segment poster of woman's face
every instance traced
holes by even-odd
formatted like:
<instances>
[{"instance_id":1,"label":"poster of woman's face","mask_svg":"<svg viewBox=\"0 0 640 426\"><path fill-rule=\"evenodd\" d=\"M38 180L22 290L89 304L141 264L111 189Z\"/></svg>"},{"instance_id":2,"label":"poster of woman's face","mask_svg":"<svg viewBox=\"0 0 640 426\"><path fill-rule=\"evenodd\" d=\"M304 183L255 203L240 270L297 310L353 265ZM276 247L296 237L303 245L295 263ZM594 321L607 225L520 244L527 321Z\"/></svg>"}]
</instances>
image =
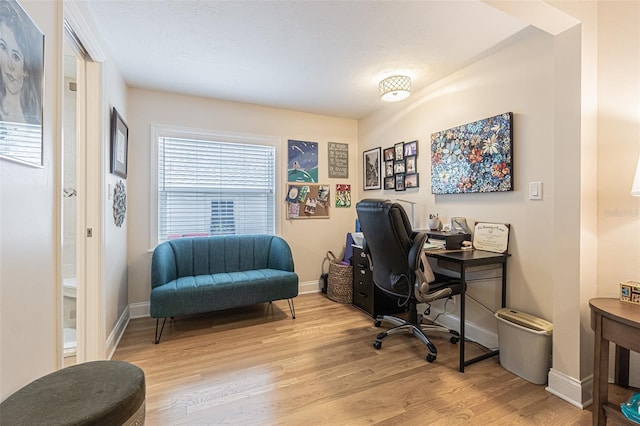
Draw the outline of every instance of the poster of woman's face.
<instances>
[{"instance_id":1,"label":"poster of woman's face","mask_svg":"<svg viewBox=\"0 0 640 426\"><path fill-rule=\"evenodd\" d=\"M44 59L44 37L35 24L15 0L0 0L0 129L0 156L8 157L21 162L42 164L42 138Z\"/></svg>"}]
</instances>

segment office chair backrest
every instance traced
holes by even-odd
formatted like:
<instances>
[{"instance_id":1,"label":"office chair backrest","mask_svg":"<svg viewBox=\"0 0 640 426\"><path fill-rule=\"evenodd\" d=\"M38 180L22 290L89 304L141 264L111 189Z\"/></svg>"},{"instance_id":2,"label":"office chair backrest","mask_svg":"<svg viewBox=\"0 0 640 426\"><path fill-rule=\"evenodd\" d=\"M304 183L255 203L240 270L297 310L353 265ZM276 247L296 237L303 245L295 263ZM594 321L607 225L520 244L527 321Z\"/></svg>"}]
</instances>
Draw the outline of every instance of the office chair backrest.
<instances>
[{"instance_id":1,"label":"office chair backrest","mask_svg":"<svg viewBox=\"0 0 640 426\"><path fill-rule=\"evenodd\" d=\"M376 199L365 199L356 204L356 210L365 239L365 251L370 254L373 271L373 281L380 289L394 296L410 297L415 280L415 273L414 269L420 253L419 248L416 252L416 247L422 248L427 235L420 233L412 237L412 228L405 211L401 205L388 200ZM421 240L416 244L415 237Z\"/></svg>"}]
</instances>

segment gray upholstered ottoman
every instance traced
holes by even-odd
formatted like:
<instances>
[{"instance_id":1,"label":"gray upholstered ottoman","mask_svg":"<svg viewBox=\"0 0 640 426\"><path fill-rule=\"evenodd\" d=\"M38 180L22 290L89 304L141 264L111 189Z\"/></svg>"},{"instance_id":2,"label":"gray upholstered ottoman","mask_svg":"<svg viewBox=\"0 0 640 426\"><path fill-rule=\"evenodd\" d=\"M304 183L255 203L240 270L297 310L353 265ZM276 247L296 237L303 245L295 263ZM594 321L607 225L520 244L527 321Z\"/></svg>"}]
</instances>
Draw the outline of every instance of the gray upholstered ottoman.
<instances>
[{"instance_id":1,"label":"gray upholstered ottoman","mask_svg":"<svg viewBox=\"0 0 640 426\"><path fill-rule=\"evenodd\" d=\"M49 426L60 425L143 425L145 417L145 379L143 370L129 363L118 361L96 361L80 364L59 370L36 380L17 391L0 404L0 424L4 426L25 425L45 425Z\"/></svg>"}]
</instances>

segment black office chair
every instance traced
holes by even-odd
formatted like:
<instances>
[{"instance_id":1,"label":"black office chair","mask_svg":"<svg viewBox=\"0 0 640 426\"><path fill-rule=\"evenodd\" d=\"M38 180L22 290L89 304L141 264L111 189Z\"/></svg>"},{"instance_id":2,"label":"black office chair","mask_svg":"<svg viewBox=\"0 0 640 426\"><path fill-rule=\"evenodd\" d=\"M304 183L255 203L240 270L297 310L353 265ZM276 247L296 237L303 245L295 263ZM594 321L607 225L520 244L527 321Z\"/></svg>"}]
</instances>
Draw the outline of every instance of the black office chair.
<instances>
[{"instance_id":1,"label":"black office chair","mask_svg":"<svg viewBox=\"0 0 640 426\"><path fill-rule=\"evenodd\" d=\"M356 204L356 210L364 237L363 250L370 258L374 284L385 293L399 300L399 304L408 306L408 320L388 315L377 316L374 324L378 328L383 320L396 326L377 335L373 347L380 350L384 338L390 335L400 333L409 333L419 338L429 351L425 359L430 363L436 359L437 349L423 331L435 331L451 333L450 342L456 344L459 340L459 332L441 326L422 324L422 315L417 314L417 304L430 302L437 299L449 297L461 292L460 280L438 275L434 275L422 250L427 237L424 233L414 232L402 206L387 200L375 199L365 199Z\"/></svg>"}]
</instances>

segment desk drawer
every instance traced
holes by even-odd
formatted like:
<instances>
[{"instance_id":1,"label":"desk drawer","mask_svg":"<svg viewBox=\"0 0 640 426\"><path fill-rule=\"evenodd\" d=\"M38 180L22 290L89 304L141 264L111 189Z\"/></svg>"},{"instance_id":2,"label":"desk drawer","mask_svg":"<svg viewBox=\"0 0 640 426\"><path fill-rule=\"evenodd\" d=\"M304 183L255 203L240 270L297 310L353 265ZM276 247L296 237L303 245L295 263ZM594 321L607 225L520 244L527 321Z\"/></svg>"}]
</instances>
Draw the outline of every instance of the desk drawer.
<instances>
[{"instance_id":1,"label":"desk drawer","mask_svg":"<svg viewBox=\"0 0 640 426\"><path fill-rule=\"evenodd\" d=\"M355 279L353 287L353 304L371 315L375 314L374 313L374 291L371 281L364 281L359 279Z\"/></svg>"}]
</instances>

